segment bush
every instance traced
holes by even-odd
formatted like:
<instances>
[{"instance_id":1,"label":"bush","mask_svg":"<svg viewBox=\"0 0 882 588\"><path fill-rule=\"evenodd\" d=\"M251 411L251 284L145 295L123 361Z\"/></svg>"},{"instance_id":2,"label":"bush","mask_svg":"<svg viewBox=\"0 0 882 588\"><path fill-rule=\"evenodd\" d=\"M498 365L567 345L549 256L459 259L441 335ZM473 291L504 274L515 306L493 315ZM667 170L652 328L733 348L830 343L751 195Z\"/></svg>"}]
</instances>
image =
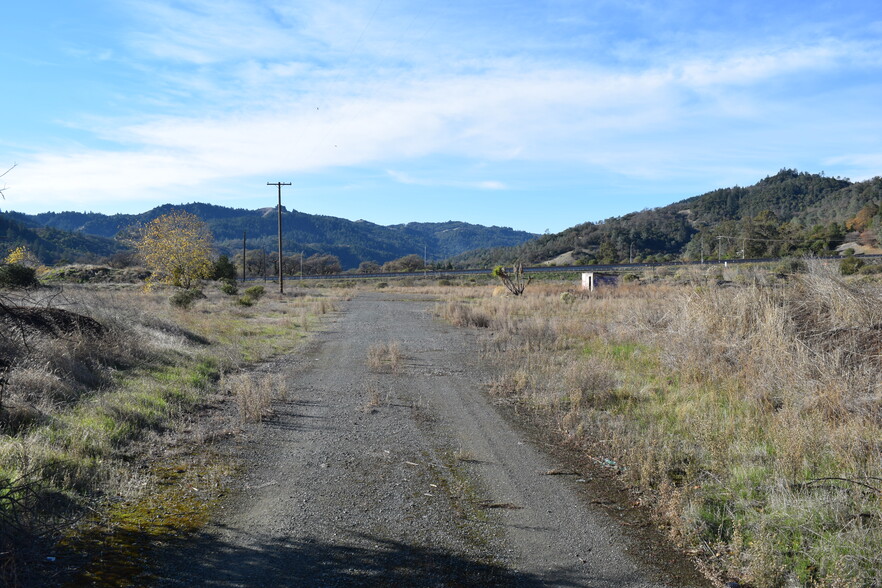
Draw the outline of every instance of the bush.
<instances>
[{"instance_id":1,"label":"bush","mask_svg":"<svg viewBox=\"0 0 882 588\"><path fill-rule=\"evenodd\" d=\"M238 287L237 282L233 279L228 278L220 279L219 287L220 291L228 295L232 296L238 294Z\"/></svg>"},{"instance_id":2,"label":"bush","mask_svg":"<svg viewBox=\"0 0 882 588\"><path fill-rule=\"evenodd\" d=\"M192 305L195 300L207 298L200 289L194 288L184 290L181 290L172 295L169 300L172 305L177 308L187 309Z\"/></svg>"},{"instance_id":3,"label":"bush","mask_svg":"<svg viewBox=\"0 0 882 588\"><path fill-rule=\"evenodd\" d=\"M226 255L222 255L213 263L213 278L216 280L235 280L237 276L235 267Z\"/></svg>"},{"instance_id":4,"label":"bush","mask_svg":"<svg viewBox=\"0 0 882 588\"><path fill-rule=\"evenodd\" d=\"M858 272L866 263L861 259L853 256L846 256L840 263L840 273L843 275L852 275Z\"/></svg>"},{"instance_id":5,"label":"bush","mask_svg":"<svg viewBox=\"0 0 882 588\"><path fill-rule=\"evenodd\" d=\"M262 286L251 286L244 291L244 295L238 299L237 303L242 306L251 306L264 296L265 292L265 288Z\"/></svg>"},{"instance_id":6,"label":"bush","mask_svg":"<svg viewBox=\"0 0 882 588\"><path fill-rule=\"evenodd\" d=\"M860 267L859 272L860 274L865 275L878 274L882 273L882 264L867 264Z\"/></svg>"},{"instance_id":7,"label":"bush","mask_svg":"<svg viewBox=\"0 0 882 588\"><path fill-rule=\"evenodd\" d=\"M796 258L784 258L777 263L774 268L775 273L780 276L786 276L804 272L807 271L807 265L805 260Z\"/></svg>"},{"instance_id":8,"label":"bush","mask_svg":"<svg viewBox=\"0 0 882 588\"><path fill-rule=\"evenodd\" d=\"M255 302L264 296L265 292L265 288L259 285L255 285L248 288L244 291L244 295L250 298Z\"/></svg>"},{"instance_id":9,"label":"bush","mask_svg":"<svg viewBox=\"0 0 882 588\"><path fill-rule=\"evenodd\" d=\"M5 288L26 288L38 286L39 282L36 278L36 269L17 264L9 264L0 267L0 287Z\"/></svg>"}]
</instances>

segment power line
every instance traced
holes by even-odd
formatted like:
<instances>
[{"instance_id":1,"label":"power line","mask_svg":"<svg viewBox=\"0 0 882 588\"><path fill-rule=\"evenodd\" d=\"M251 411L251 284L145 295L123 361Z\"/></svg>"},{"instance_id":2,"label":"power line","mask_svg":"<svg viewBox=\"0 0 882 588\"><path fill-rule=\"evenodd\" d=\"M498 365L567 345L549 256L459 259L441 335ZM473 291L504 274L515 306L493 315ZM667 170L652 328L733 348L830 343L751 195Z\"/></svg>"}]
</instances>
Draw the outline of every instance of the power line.
<instances>
[{"instance_id":1,"label":"power line","mask_svg":"<svg viewBox=\"0 0 882 588\"><path fill-rule=\"evenodd\" d=\"M280 294L284 293L283 279L282 234L282 216L281 193L281 188L285 185L290 186L291 182L275 182L277 183L267 182L268 186L278 186L278 206L277 210L278 222L278 270L279 290Z\"/></svg>"}]
</instances>

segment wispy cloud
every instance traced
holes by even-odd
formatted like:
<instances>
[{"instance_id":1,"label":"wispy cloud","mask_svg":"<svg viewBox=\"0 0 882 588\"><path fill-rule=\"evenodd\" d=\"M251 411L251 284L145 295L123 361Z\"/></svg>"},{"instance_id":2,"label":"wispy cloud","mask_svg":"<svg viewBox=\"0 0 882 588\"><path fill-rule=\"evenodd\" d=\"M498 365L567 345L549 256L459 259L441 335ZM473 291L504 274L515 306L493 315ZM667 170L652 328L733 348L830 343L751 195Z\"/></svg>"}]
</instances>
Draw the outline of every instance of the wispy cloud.
<instances>
[{"instance_id":1,"label":"wispy cloud","mask_svg":"<svg viewBox=\"0 0 882 588\"><path fill-rule=\"evenodd\" d=\"M822 128L835 134L850 103L854 117L870 112L869 100L858 104L861 89L853 82L841 83L833 97L819 80L849 72L882 72L882 44L876 35L836 35L826 27L815 36L783 35L771 39L745 31L742 44L713 42L713 32L688 21L697 32L690 37L677 28L679 13L647 3L609 3L575 12L560 5L538 20L534 5L502 22L473 4L421 5L402 10L397 2L294 2L126 0L127 20L121 45L96 54L139 74L141 83L115 90L138 109L106 117L88 113L64 122L79 129L79 142L62 149L52 140L20 154L14 189L26 199L48 194L73 201L117 198L123 184L127 194L154 194L182 186L205 186L242 177L284 173L319 173L361 166L390 170L385 177L398 184L492 191L507 190L517 183L494 170L485 177L412 172L414 163L436 158L499 164L525 162L568 167L577 178L586 169L640 179L719 174L709 159L725 160L731 170L763 167L759 153L775 141L774 169L789 164L784 155L804 156L808 136ZM870 168L881 150L873 141L847 155L819 152L815 160ZM810 101L814 95L824 95L822 107ZM657 33L650 23L667 26Z\"/></svg>"}]
</instances>

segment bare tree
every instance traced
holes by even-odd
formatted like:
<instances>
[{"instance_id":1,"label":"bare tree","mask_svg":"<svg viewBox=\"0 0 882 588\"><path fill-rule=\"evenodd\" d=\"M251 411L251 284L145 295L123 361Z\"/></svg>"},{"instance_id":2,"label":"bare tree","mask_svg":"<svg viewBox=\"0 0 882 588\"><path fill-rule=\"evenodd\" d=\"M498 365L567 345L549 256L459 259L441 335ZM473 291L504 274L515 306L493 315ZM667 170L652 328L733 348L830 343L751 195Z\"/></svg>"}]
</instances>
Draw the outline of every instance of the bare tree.
<instances>
[{"instance_id":1,"label":"bare tree","mask_svg":"<svg viewBox=\"0 0 882 588\"><path fill-rule=\"evenodd\" d=\"M11 167L1 174L0 173L0 178L4 177L7 174L18 165L14 163ZM5 199L5 195L4 193L6 188L5 184L3 187L0 187L0 198Z\"/></svg>"},{"instance_id":2,"label":"bare tree","mask_svg":"<svg viewBox=\"0 0 882 588\"><path fill-rule=\"evenodd\" d=\"M511 272L507 272L503 266L496 266L491 274L500 279L504 286L515 296L520 296L532 279L532 276L525 278L523 264L519 262L514 265Z\"/></svg>"}]
</instances>

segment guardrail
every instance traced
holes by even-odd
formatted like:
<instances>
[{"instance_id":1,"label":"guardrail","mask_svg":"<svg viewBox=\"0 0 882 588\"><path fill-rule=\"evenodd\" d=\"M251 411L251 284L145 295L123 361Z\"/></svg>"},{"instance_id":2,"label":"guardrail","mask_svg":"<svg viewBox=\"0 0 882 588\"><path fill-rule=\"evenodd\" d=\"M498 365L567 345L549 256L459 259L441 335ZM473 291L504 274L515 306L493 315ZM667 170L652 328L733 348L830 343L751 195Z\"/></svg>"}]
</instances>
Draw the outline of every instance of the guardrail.
<instances>
[{"instance_id":1,"label":"guardrail","mask_svg":"<svg viewBox=\"0 0 882 588\"><path fill-rule=\"evenodd\" d=\"M777 262L784 258L755 258L751 259L734 259L695 261L644 263L601 264L573 266L536 266L523 268L525 273L563 273L617 271L625 272L636 269L678 267L703 265L709 266L733 264L770 263ZM298 275L284 276L286 281L311 280L362 279L389 278L427 278L442 279L448 277L475 275L491 275L492 269L462 269L460 270L428 270L413 272L386 272L365 274L353 273L347 273L324 275ZM814 258L822 260L839 260L841 256L828 256ZM880 258L882 255L861 255L862 258ZM246 281L258 281L263 277L248 277ZM273 276L266 279L271 282L275 281Z\"/></svg>"}]
</instances>

